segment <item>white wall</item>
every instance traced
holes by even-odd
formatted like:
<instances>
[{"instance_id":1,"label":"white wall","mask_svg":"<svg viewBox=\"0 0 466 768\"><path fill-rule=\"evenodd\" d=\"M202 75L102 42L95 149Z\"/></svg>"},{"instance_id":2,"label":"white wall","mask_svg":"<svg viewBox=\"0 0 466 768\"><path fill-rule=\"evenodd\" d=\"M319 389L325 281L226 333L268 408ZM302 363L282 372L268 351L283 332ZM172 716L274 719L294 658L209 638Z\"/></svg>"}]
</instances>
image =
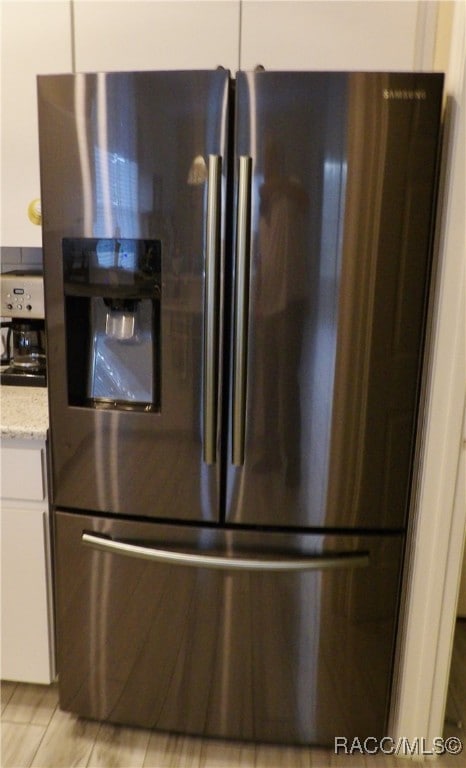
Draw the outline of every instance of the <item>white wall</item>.
<instances>
[{"instance_id":1,"label":"white wall","mask_svg":"<svg viewBox=\"0 0 466 768\"><path fill-rule=\"evenodd\" d=\"M426 408L423 424L415 515L410 550L408 554L410 573L406 610L402 626L402 647L395 709L392 722L395 735L412 739L421 736L431 739L442 734L466 519L464 489L458 481L464 469L464 452L462 448L462 429L466 379L464 305L465 255L465 115L466 5L458 1L455 6L451 55L446 82L448 97L438 231L439 262L433 307L429 368L426 384Z\"/></svg>"}]
</instances>

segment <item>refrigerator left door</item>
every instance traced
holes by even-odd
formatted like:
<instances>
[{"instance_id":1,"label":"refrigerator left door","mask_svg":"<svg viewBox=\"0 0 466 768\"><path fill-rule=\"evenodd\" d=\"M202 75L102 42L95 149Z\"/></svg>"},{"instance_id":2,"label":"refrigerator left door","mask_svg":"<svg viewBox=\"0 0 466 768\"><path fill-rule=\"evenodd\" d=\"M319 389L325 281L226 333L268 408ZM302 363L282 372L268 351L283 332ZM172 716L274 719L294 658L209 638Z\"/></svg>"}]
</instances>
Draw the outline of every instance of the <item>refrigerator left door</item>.
<instances>
[{"instance_id":1,"label":"refrigerator left door","mask_svg":"<svg viewBox=\"0 0 466 768\"><path fill-rule=\"evenodd\" d=\"M213 520L218 519L220 471L217 456L221 438L219 370L224 259L224 202L226 197L229 72L221 71L152 72L42 76L38 80L43 230L53 484L53 502L66 507L158 518Z\"/></svg>"}]
</instances>

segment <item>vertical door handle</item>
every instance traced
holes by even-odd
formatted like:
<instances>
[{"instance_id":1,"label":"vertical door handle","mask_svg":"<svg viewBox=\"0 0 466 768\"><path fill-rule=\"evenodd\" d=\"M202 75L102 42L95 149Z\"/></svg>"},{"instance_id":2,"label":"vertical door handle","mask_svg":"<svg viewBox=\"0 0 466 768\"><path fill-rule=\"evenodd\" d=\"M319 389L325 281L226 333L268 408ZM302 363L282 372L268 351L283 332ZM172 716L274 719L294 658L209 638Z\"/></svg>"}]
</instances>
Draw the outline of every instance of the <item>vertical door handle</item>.
<instances>
[{"instance_id":1,"label":"vertical door handle","mask_svg":"<svg viewBox=\"0 0 466 768\"><path fill-rule=\"evenodd\" d=\"M208 179L207 202L206 233L205 281L204 298L204 360L203 383L203 458L205 463L214 465L216 458L217 410L218 352L218 269L220 246L220 200L221 156L210 155L208 159Z\"/></svg>"},{"instance_id":2,"label":"vertical door handle","mask_svg":"<svg viewBox=\"0 0 466 768\"><path fill-rule=\"evenodd\" d=\"M236 247L234 325L233 393L232 420L232 460L234 465L240 466L244 463L245 441L247 345L248 331L250 242L251 190L251 177L252 159L247 156L240 156L239 164Z\"/></svg>"}]
</instances>

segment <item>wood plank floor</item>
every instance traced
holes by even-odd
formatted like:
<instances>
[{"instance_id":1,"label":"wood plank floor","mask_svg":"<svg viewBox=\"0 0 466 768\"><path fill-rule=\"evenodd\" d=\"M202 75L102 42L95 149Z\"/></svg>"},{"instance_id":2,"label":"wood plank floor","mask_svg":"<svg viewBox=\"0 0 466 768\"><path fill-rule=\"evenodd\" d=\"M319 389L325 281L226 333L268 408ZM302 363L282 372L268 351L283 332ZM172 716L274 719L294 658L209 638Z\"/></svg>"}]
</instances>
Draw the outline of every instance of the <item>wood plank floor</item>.
<instances>
[{"instance_id":1,"label":"wood plank floor","mask_svg":"<svg viewBox=\"0 0 466 768\"><path fill-rule=\"evenodd\" d=\"M359 768L406 768L407 760L380 754L376 756L346 755L335 755L332 750L284 747L212 740L153 732L142 729L119 727L84 720L58 710L56 685L44 686L2 682L1 691L2 735L0 765L4 768L336 768L343 765ZM444 755L435 762L436 768L463 768L466 764L466 620L457 622L444 737L455 736L462 740L465 749L461 755Z\"/></svg>"}]
</instances>

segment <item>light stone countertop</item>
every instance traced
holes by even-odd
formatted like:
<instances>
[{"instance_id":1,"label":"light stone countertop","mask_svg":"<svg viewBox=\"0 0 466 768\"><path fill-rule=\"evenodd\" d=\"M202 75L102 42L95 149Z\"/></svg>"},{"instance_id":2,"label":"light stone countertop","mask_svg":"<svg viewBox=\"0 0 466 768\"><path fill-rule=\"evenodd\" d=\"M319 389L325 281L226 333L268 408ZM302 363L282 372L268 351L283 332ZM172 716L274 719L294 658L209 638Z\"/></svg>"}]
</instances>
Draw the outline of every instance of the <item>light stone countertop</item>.
<instances>
[{"instance_id":1,"label":"light stone countertop","mask_svg":"<svg viewBox=\"0 0 466 768\"><path fill-rule=\"evenodd\" d=\"M1 435L2 440L9 439L30 439L45 440L49 423L48 410L48 396L46 387L14 386L0 385L0 413Z\"/></svg>"}]
</instances>

